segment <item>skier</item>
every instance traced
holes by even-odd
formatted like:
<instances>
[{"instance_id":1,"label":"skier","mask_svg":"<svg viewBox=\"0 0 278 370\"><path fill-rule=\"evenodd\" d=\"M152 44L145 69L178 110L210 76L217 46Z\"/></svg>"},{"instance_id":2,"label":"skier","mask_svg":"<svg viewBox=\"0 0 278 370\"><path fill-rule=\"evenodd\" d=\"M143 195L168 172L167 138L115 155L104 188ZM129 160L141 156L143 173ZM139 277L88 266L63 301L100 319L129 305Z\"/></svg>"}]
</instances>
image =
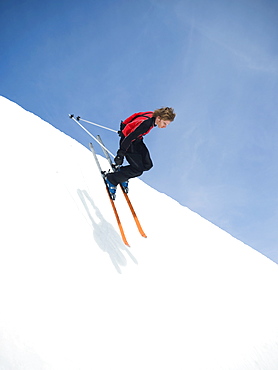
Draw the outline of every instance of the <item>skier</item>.
<instances>
[{"instance_id":1,"label":"skier","mask_svg":"<svg viewBox=\"0 0 278 370\"><path fill-rule=\"evenodd\" d=\"M121 184L125 192L128 192L128 179L140 176L143 172L151 169L153 165L149 152L143 141L143 136L149 133L154 127L165 128L174 120L176 114L174 112L173 108L164 107L153 111L136 113L121 122L121 128L119 132L120 138L120 147L114 160L115 163L118 167L116 171L111 173L108 173L105 178L112 199L115 199L116 189L118 184ZM125 157L129 165L122 166Z\"/></svg>"}]
</instances>

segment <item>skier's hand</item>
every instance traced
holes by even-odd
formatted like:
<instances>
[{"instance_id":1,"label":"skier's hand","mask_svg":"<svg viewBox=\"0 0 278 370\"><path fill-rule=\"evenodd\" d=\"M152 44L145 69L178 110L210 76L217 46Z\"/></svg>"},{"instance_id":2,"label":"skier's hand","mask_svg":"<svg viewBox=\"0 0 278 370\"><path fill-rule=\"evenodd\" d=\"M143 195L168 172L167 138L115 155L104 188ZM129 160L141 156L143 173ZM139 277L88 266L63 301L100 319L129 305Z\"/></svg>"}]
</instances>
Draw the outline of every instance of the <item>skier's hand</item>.
<instances>
[{"instance_id":1,"label":"skier's hand","mask_svg":"<svg viewBox=\"0 0 278 370\"><path fill-rule=\"evenodd\" d=\"M119 166L122 165L122 164L124 160L124 154L122 150L118 150L116 157L114 159L115 164Z\"/></svg>"}]
</instances>

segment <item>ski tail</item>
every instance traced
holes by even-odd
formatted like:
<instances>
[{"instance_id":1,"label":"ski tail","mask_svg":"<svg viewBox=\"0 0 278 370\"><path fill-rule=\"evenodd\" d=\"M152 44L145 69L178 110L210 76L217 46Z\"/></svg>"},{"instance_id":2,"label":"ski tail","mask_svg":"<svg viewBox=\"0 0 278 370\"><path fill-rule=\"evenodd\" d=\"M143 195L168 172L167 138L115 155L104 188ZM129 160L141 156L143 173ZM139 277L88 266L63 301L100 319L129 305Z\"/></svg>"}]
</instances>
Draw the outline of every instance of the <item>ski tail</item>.
<instances>
[{"instance_id":1,"label":"ski tail","mask_svg":"<svg viewBox=\"0 0 278 370\"><path fill-rule=\"evenodd\" d=\"M147 238L147 236L144 231L139 220L132 204L128 195L125 191L121 185L121 188L123 192L125 198L127 202L134 219L135 222L139 232L143 238L144 237Z\"/></svg>"}]
</instances>

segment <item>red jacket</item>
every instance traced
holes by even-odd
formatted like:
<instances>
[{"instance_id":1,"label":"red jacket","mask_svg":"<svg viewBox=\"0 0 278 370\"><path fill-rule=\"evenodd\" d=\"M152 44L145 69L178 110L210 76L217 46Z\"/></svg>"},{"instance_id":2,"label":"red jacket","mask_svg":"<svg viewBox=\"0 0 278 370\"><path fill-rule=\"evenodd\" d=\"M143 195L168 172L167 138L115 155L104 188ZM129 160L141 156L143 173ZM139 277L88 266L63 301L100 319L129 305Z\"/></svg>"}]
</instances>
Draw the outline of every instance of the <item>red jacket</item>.
<instances>
[{"instance_id":1,"label":"red jacket","mask_svg":"<svg viewBox=\"0 0 278 370\"><path fill-rule=\"evenodd\" d=\"M154 112L149 111L147 112L143 112L135 113L129 117L125 119L122 123L123 127L122 132L125 137L127 136L137 128L141 123L147 119L152 117L153 113ZM145 135L151 130L147 130L149 131L143 134L144 135Z\"/></svg>"}]
</instances>

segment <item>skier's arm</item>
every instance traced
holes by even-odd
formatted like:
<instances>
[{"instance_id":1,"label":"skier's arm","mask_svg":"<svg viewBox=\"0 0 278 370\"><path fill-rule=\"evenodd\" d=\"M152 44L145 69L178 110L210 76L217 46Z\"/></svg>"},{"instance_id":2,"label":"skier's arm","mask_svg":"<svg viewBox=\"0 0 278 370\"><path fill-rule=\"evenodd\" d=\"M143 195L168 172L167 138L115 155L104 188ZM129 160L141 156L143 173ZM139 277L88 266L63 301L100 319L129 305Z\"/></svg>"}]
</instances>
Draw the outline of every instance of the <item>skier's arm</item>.
<instances>
[{"instance_id":1,"label":"skier's arm","mask_svg":"<svg viewBox=\"0 0 278 370\"><path fill-rule=\"evenodd\" d=\"M132 142L133 141L137 139L140 135L142 135L148 131L153 124L153 121L151 117L150 119L144 120L136 129L123 139L120 145L120 151L123 153L125 153L129 147Z\"/></svg>"}]
</instances>

